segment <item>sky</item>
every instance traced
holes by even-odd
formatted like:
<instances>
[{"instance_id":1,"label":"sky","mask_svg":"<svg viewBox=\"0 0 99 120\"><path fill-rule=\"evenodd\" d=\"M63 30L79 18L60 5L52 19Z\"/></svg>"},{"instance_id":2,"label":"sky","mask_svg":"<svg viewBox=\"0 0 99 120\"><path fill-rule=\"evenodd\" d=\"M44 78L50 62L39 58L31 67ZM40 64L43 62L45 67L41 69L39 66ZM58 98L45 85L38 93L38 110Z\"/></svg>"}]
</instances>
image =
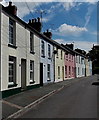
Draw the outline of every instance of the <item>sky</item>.
<instances>
[{"instance_id":1,"label":"sky","mask_svg":"<svg viewBox=\"0 0 99 120\"><path fill-rule=\"evenodd\" d=\"M18 16L23 20L28 23L29 19L38 18L36 17L41 17L41 14L40 14L42 11L42 23L43 25L42 32L46 31L48 28L52 33L52 39L60 43L66 44L67 43L74 43L74 47L77 48L79 48L88 51L92 49L93 44L97 44L97 1L93 0L88 0L80 1L80 2L76 0L76 2L73 0L67 0L67 2L64 2L64 0L58 1L60 0L56 0L59 2L55 2L55 0L50 0L50 2L40 1L41 0L36 0L37 2L33 1L35 0L30 0L30 2L25 0L21 1L12 0L17 7L18 9ZM3 0L1 3L4 5L8 5L9 0Z\"/></svg>"}]
</instances>

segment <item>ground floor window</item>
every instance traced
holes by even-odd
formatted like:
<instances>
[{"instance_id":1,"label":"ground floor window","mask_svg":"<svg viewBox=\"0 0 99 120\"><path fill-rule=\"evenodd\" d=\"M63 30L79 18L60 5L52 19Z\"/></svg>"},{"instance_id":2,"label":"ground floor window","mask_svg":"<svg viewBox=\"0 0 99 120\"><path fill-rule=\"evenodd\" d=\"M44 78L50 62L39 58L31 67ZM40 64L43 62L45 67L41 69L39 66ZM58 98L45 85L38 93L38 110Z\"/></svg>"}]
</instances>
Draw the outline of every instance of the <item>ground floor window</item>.
<instances>
[{"instance_id":1,"label":"ground floor window","mask_svg":"<svg viewBox=\"0 0 99 120\"><path fill-rule=\"evenodd\" d=\"M50 80L50 64L48 64L47 67L47 80Z\"/></svg>"},{"instance_id":2,"label":"ground floor window","mask_svg":"<svg viewBox=\"0 0 99 120\"><path fill-rule=\"evenodd\" d=\"M11 56L9 56L9 85L12 85L16 83L16 58Z\"/></svg>"},{"instance_id":3,"label":"ground floor window","mask_svg":"<svg viewBox=\"0 0 99 120\"><path fill-rule=\"evenodd\" d=\"M30 83L33 83L34 81L34 61L30 61Z\"/></svg>"},{"instance_id":4,"label":"ground floor window","mask_svg":"<svg viewBox=\"0 0 99 120\"><path fill-rule=\"evenodd\" d=\"M60 66L58 66L58 79L60 79Z\"/></svg>"}]
</instances>

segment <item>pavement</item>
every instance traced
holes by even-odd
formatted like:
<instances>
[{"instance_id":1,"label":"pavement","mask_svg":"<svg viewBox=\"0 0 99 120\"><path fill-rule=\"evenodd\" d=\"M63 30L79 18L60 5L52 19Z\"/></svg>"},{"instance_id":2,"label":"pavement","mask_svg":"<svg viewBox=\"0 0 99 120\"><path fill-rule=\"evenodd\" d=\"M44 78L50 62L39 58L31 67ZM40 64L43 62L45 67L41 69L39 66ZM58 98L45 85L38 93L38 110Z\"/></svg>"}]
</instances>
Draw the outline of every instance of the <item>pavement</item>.
<instances>
[{"instance_id":1,"label":"pavement","mask_svg":"<svg viewBox=\"0 0 99 120\"><path fill-rule=\"evenodd\" d=\"M16 118L21 115L28 111L28 110L32 108L43 101L50 96L61 90L65 87L67 87L74 83L84 79L84 77L80 78L71 79L60 82L46 85L42 87L33 89L32 90L24 91L15 95L5 98L0 101L1 104L2 102L2 120L6 120L10 118Z\"/></svg>"}]
</instances>

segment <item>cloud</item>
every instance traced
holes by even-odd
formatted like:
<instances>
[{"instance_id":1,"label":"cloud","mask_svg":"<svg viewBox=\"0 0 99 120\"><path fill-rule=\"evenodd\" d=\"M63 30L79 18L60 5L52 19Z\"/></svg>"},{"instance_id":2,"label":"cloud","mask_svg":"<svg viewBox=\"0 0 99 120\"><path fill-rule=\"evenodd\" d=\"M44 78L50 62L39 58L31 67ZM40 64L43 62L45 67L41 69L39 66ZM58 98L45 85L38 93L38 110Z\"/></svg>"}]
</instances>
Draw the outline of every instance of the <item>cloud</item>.
<instances>
[{"instance_id":1,"label":"cloud","mask_svg":"<svg viewBox=\"0 0 99 120\"><path fill-rule=\"evenodd\" d=\"M58 35L65 36L72 35L73 36L77 36L81 35L81 33L89 31L84 27L72 26L73 25L62 24L59 28L53 31L53 33Z\"/></svg>"},{"instance_id":2,"label":"cloud","mask_svg":"<svg viewBox=\"0 0 99 120\"><path fill-rule=\"evenodd\" d=\"M62 39L56 39L55 41L61 44L62 43L63 44L70 43L74 43L74 48L76 48L74 49L79 48L88 52L90 49L91 51L92 46L93 48L93 43L95 45L98 43L96 42L83 41L71 41L73 40L69 41Z\"/></svg>"},{"instance_id":3,"label":"cloud","mask_svg":"<svg viewBox=\"0 0 99 120\"><path fill-rule=\"evenodd\" d=\"M34 17L33 13L36 11L36 7L37 7L42 4L40 3L26 2L21 2L23 3L18 2L14 2L18 9L18 15L21 19L22 18L27 15L30 14L33 16L31 17ZM31 14L31 13L32 13L33 14Z\"/></svg>"},{"instance_id":4,"label":"cloud","mask_svg":"<svg viewBox=\"0 0 99 120\"><path fill-rule=\"evenodd\" d=\"M94 6L92 5L91 4L88 8L88 10L85 16L85 19L86 21L84 26L86 27L88 24L90 20L92 13L94 9Z\"/></svg>"},{"instance_id":5,"label":"cloud","mask_svg":"<svg viewBox=\"0 0 99 120\"><path fill-rule=\"evenodd\" d=\"M42 18L42 22L46 23L47 22L51 20L54 16L54 14L52 14L48 16Z\"/></svg>"}]
</instances>

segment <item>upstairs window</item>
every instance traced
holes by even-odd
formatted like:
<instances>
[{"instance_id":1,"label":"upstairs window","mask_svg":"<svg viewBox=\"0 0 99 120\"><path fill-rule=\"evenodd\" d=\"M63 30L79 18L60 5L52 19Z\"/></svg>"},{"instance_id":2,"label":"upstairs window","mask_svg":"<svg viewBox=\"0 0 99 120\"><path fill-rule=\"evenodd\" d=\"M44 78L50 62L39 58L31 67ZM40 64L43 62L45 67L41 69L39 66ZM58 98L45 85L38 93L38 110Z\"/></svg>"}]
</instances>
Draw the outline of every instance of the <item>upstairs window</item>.
<instances>
[{"instance_id":1,"label":"upstairs window","mask_svg":"<svg viewBox=\"0 0 99 120\"><path fill-rule=\"evenodd\" d=\"M51 48L49 44L48 45L48 58L52 57L51 56Z\"/></svg>"},{"instance_id":2,"label":"upstairs window","mask_svg":"<svg viewBox=\"0 0 99 120\"><path fill-rule=\"evenodd\" d=\"M62 49L61 51L61 60L63 56L63 54Z\"/></svg>"},{"instance_id":3,"label":"upstairs window","mask_svg":"<svg viewBox=\"0 0 99 120\"><path fill-rule=\"evenodd\" d=\"M41 42L41 56L44 57L45 57L45 45L43 39Z\"/></svg>"},{"instance_id":4,"label":"upstairs window","mask_svg":"<svg viewBox=\"0 0 99 120\"><path fill-rule=\"evenodd\" d=\"M30 52L34 52L34 35L31 31L30 34Z\"/></svg>"},{"instance_id":5,"label":"upstairs window","mask_svg":"<svg viewBox=\"0 0 99 120\"><path fill-rule=\"evenodd\" d=\"M15 46L16 44L16 42L15 37L16 37L15 34L16 36L16 32L15 21L14 21L11 19L9 19L9 44Z\"/></svg>"}]
</instances>

